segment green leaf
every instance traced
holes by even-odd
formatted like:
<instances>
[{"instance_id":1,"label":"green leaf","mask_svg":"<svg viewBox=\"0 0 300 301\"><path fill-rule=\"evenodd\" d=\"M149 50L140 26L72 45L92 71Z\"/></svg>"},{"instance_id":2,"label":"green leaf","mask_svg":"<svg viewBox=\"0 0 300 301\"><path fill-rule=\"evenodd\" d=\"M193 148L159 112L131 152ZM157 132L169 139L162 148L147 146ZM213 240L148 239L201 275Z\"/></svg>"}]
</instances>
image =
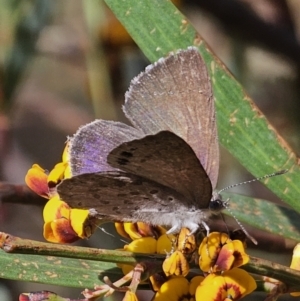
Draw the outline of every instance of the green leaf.
<instances>
[{"instance_id":1,"label":"green leaf","mask_svg":"<svg viewBox=\"0 0 300 301\"><path fill-rule=\"evenodd\" d=\"M229 216L234 215L239 221L244 222L252 226L269 232L275 234L298 241L300 240L300 215L295 211L289 208L272 203L265 200L252 198L235 194L224 193L222 198L230 198L229 202L230 212L226 212Z\"/></svg>"},{"instance_id":2,"label":"green leaf","mask_svg":"<svg viewBox=\"0 0 300 301\"><path fill-rule=\"evenodd\" d=\"M146 270L153 273L161 270L161 265L166 256L157 254L145 254L128 252L120 250L109 250L67 245L42 242L15 237L6 233L0 232L0 278L44 283L75 287L85 287L92 288L96 284L101 284L98 279L108 275L111 281L115 281L123 277L122 270L114 263L121 263L133 266L140 262L149 262L152 258L151 267Z\"/></svg>"},{"instance_id":3,"label":"green leaf","mask_svg":"<svg viewBox=\"0 0 300 301\"><path fill-rule=\"evenodd\" d=\"M61 257L20 254L7 253L0 249L0 277L2 278L22 281L26 281L51 284L56 285L81 288L86 287L92 289L96 284L98 285L102 284L98 278L102 273L105 275L111 274L113 279L122 277L121 269L116 269L116 265L113 263L102 262L89 260L73 259Z\"/></svg>"},{"instance_id":4,"label":"green leaf","mask_svg":"<svg viewBox=\"0 0 300 301\"><path fill-rule=\"evenodd\" d=\"M64 250L64 246L42 243L35 241L12 237L12 241L5 235L6 239L2 240L3 245L1 247L13 252L22 250L35 255L24 254L6 253L0 249L0 277L8 279L27 281L57 285L92 289L96 285L101 284L100 279L104 276L109 276L110 280L115 281L123 277L120 268L115 268L115 264L100 261L79 259L77 258L87 255L89 259L93 256L97 258L97 254L104 254L110 257L112 262L118 262L119 257L113 259L115 251L95 249L84 251L82 247L68 246ZM294 287L299 291L299 278L300 272L272 262L253 257L252 256L250 261L244 268L249 272L275 278ZM148 272L151 274L158 270L152 265L157 265L161 267L162 260L166 257L158 254L137 254L128 252L124 252L127 262L143 262L147 268ZM53 249L55 254L63 254L67 255L72 250L75 259L58 256L46 256L36 255L36 252L46 254ZM24 242L28 246L25 248Z\"/></svg>"},{"instance_id":5,"label":"green leaf","mask_svg":"<svg viewBox=\"0 0 300 301\"><path fill-rule=\"evenodd\" d=\"M187 20L169 0L105 0L108 5L123 24L144 53L152 62L172 51L193 45L197 46L205 61L211 75L216 103L218 130L221 144L227 149L255 176L260 176L284 169L290 169L287 174L268 179L264 182L273 192L295 209L300 212L300 203L298 199L300 192L300 175L297 157L289 147L270 125L262 114L249 98L241 86L233 77L226 68L210 50L203 40Z\"/></svg>"}]
</instances>

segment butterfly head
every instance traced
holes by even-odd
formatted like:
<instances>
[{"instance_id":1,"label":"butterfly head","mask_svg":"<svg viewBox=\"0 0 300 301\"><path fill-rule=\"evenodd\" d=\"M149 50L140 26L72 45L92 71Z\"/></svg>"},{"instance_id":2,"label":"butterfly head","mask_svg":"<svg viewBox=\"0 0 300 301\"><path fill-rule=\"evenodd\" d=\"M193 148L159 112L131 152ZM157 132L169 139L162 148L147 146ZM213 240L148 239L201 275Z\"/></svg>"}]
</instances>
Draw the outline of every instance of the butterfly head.
<instances>
[{"instance_id":1,"label":"butterfly head","mask_svg":"<svg viewBox=\"0 0 300 301\"><path fill-rule=\"evenodd\" d=\"M222 200L222 196L217 192L213 192L213 194L211 200L209 204L209 209L213 214L217 214L224 209L227 208L227 202L226 202Z\"/></svg>"}]
</instances>

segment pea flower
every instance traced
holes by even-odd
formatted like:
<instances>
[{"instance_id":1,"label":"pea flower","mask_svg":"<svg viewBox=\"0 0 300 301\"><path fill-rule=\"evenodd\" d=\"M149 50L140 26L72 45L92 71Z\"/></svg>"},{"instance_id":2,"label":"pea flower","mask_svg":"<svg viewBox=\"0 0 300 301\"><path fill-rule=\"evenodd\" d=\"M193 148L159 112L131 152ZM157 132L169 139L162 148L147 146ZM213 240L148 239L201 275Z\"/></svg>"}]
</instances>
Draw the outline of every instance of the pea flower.
<instances>
[{"instance_id":1,"label":"pea flower","mask_svg":"<svg viewBox=\"0 0 300 301\"><path fill-rule=\"evenodd\" d=\"M55 188L63 179L71 176L67 155L67 147L66 147L63 154L62 161L56 165L49 173L37 164L34 164L28 171L25 178L25 181L28 187L41 196L49 199L43 210L44 226L43 234L45 239L51 242L62 243L70 243L83 238L88 238L96 229L99 221L94 218L90 217L88 210L70 208L67 203L60 200Z\"/></svg>"}]
</instances>

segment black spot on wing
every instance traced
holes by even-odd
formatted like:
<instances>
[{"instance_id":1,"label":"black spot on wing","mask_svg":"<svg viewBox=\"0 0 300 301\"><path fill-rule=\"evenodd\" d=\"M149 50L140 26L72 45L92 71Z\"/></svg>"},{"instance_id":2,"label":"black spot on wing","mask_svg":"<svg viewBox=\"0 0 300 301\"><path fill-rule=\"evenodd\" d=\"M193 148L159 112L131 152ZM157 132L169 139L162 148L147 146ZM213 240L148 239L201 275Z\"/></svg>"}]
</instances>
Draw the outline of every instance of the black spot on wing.
<instances>
[{"instance_id":1,"label":"black spot on wing","mask_svg":"<svg viewBox=\"0 0 300 301\"><path fill-rule=\"evenodd\" d=\"M131 158L133 155L131 152L123 151L120 153L120 156L127 158Z\"/></svg>"},{"instance_id":2,"label":"black spot on wing","mask_svg":"<svg viewBox=\"0 0 300 301\"><path fill-rule=\"evenodd\" d=\"M124 158L118 158L117 161L117 163L121 165L125 165L129 163L129 160Z\"/></svg>"}]
</instances>

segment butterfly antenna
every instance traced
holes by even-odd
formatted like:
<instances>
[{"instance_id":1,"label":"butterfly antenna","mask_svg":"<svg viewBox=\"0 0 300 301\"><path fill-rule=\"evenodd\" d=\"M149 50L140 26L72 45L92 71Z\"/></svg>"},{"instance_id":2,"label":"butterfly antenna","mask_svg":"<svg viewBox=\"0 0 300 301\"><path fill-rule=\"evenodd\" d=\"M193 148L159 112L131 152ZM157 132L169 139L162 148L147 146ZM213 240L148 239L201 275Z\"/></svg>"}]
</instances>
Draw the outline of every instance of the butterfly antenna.
<instances>
[{"instance_id":1,"label":"butterfly antenna","mask_svg":"<svg viewBox=\"0 0 300 301\"><path fill-rule=\"evenodd\" d=\"M108 232L102 227L98 225L95 226L102 231L104 233L114 238L116 238L116 236ZM129 242L122 239L118 239L123 243L129 244L127 243Z\"/></svg>"},{"instance_id":2,"label":"butterfly antenna","mask_svg":"<svg viewBox=\"0 0 300 301\"><path fill-rule=\"evenodd\" d=\"M285 170L281 170L277 172L276 172L260 177L247 181L242 182L237 184L231 185L222 189L218 192L219 194L224 191L238 186L250 183L257 181L264 180L262 179L270 178L275 176L284 174L288 172L288 171L286 168ZM227 200L227 201L223 203L223 205L228 211L235 220L236 222L248 238L256 245L258 244L257 240L253 237L252 237L241 223L233 213L228 206L229 200Z\"/></svg>"},{"instance_id":3,"label":"butterfly antenna","mask_svg":"<svg viewBox=\"0 0 300 301\"><path fill-rule=\"evenodd\" d=\"M225 220L224 214L221 213L221 218L226 228L227 233L229 234L230 231L227 224ZM224 203L224 207L227 209L226 203Z\"/></svg>"},{"instance_id":4,"label":"butterfly antenna","mask_svg":"<svg viewBox=\"0 0 300 301\"><path fill-rule=\"evenodd\" d=\"M284 169L286 170L281 170L277 172L276 172L260 177L247 181L246 181L239 183L231 185L220 190L218 193L220 193L226 190L242 185L247 184L258 181L269 178L280 175L284 174L288 172L288 169Z\"/></svg>"},{"instance_id":5,"label":"butterfly antenna","mask_svg":"<svg viewBox=\"0 0 300 301\"><path fill-rule=\"evenodd\" d=\"M242 224L233 213L230 209L226 201L224 204L224 206L230 214L235 220L236 222L248 238L256 245L258 244L257 240L252 236L249 233Z\"/></svg>"}]
</instances>

